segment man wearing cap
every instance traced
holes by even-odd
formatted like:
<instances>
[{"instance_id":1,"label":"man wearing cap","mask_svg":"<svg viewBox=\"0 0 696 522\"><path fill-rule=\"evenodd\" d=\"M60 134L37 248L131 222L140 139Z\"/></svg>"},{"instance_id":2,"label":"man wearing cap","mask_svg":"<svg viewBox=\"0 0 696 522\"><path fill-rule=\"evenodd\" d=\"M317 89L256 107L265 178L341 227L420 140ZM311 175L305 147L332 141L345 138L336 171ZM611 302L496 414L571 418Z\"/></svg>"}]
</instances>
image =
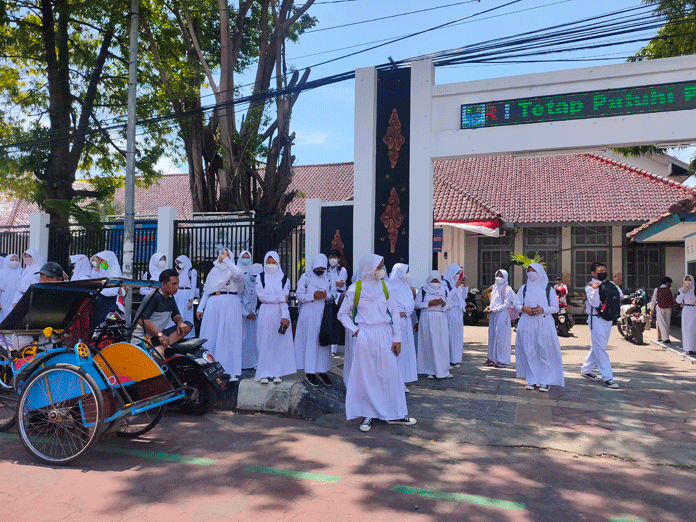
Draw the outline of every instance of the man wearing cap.
<instances>
[{"instance_id":1,"label":"man wearing cap","mask_svg":"<svg viewBox=\"0 0 696 522\"><path fill-rule=\"evenodd\" d=\"M63 281L65 276L62 266L55 262L46 262L39 271L39 283L56 282Z\"/></svg>"}]
</instances>

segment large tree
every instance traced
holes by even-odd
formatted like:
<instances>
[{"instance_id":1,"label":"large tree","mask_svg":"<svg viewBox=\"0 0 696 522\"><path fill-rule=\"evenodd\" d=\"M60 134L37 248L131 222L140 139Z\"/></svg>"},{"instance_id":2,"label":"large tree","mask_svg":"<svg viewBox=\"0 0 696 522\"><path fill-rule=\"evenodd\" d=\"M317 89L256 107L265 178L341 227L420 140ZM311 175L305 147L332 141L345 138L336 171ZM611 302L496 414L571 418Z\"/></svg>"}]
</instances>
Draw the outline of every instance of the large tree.
<instances>
[{"instance_id":1,"label":"large tree","mask_svg":"<svg viewBox=\"0 0 696 522\"><path fill-rule=\"evenodd\" d=\"M0 176L6 186L20 196L34 201L50 214L52 223L66 226L71 214L80 212L77 203L84 198L105 197L119 185L125 163L125 128L108 126L125 121L127 92L128 1L118 0L85 2L77 0L7 0L0 12L0 139L5 146L0 149ZM139 136L138 166L145 177L155 175L153 165L165 150L166 143L156 128L151 126L146 134ZM73 185L79 173L92 180L92 190L76 190ZM141 116L150 114L143 104L139 107Z\"/></svg>"}]
</instances>

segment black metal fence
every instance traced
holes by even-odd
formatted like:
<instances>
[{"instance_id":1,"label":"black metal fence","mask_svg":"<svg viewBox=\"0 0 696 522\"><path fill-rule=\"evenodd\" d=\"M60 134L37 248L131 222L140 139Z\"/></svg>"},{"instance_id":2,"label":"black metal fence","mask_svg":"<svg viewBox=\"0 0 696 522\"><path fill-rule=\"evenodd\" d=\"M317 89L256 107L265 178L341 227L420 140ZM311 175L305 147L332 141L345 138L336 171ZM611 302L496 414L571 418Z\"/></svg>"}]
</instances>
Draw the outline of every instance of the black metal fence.
<instances>
[{"instance_id":1,"label":"black metal fence","mask_svg":"<svg viewBox=\"0 0 696 522\"><path fill-rule=\"evenodd\" d=\"M48 260L57 262L67 269L69 265L69 256L79 254L91 256L101 251L108 250L113 251L122 265L123 258L123 237L124 231L123 222L105 222L92 224L85 226L71 225L68 230L49 225L49 249ZM139 278L147 271L150 257L155 253L157 237L157 221L145 220L135 222L134 269L134 277Z\"/></svg>"},{"instance_id":2,"label":"black metal fence","mask_svg":"<svg viewBox=\"0 0 696 522\"><path fill-rule=\"evenodd\" d=\"M175 241L174 256L185 255L191 259L193 267L199 272L202 281L212 267L217 255L215 245L219 244L231 250L235 258L244 250L252 251L254 262L263 263L263 252L267 245L278 252L283 270L288 276L294 289L300 276L304 271L304 248L305 238L304 219L300 217L293 222L280 224L276 221L263 221L250 217L235 218L205 219L175 221L174 226Z\"/></svg>"},{"instance_id":3,"label":"black metal fence","mask_svg":"<svg viewBox=\"0 0 696 522\"><path fill-rule=\"evenodd\" d=\"M28 225L24 226L6 226L0 227L0 255L17 254L21 263L21 261L23 252L29 248L30 227Z\"/></svg>"}]
</instances>

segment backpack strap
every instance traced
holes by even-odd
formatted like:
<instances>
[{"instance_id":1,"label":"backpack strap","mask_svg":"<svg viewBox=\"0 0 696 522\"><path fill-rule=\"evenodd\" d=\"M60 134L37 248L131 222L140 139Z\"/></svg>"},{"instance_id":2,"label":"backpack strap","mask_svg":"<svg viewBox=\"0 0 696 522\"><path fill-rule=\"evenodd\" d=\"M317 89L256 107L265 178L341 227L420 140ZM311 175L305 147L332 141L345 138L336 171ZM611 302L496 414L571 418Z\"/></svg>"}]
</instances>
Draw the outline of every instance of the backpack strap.
<instances>
[{"instance_id":1,"label":"backpack strap","mask_svg":"<svg viewBox=\"0 0 696 522\"><path fill-rule=\"evenodd\" d=\"M357 311L360 297L361 289L361 282L359 279L356 283L356 286L354 299L354 303L352 311L352 317L353 321L357 326L356 319Z\"/></svg>"},{"instance_id":2,"label":"backpack strap","mask_svg":"<svg viewBox=\"0 0 696 522\"><path fill-rule=\"evenodd\" d=\"M446 284L447 287L451 292L452 288L452 287L449 281L443 279Z\"/></svg>"}]
</instances>

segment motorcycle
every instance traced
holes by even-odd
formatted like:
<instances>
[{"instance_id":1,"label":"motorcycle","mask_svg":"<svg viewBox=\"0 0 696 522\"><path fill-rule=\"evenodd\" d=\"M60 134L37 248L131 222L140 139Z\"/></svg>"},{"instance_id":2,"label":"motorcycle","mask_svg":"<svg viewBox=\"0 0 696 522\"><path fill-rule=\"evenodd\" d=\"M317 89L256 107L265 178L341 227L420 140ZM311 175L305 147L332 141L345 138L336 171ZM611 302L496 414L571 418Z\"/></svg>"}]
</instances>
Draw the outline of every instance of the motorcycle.
<instances>
[{"instance_id":1,"label":"motorcycle","mask_svg":"<svg viewBox=\"0 0 696 522\"><path fill-rule=\"evenodd\" d=\"M483 313L479 309L478 304L475 296L481 292L477 289L473 288L469 291L465 301L464 319L464 324L471 326L477 325L479 320L483 317Z\"/></svg>"},{"instance_id":2,"label":"motorcycle","mask_svg":"<svg viewBox=\"0 0 696 522\"><path fill-rule=\"evenodd\" d=\"M225 372L223 366L215 360L214 356L203 347L204 339L193 338L181 340L165 349L165 358L168 368L165 374L171 380L178 379L186 389L186 395L178 404L179 408L182 413L193 415L203 415L211 411L214 404L216 391L225 390L230 380L230 375ZM127 330L125 320L117 309L109 314L104 322L95 329L92 340L93 345L100 349L112 344L127 341L130 336ZM132 342L138 343L138 339L134 338Z\"/></svg>"},{"instance_id":3,"label":"motorcycle","mask_svg":"<svg viewBox=\"0 0 696 522\"><path fill-rule=\"evenodd\" d=\"M558 335L562 337L570 337L570 333L569 331L575 324L574 320L574 316L570 312L568 308L566 303L559 303L559 312L556 314L554 314L555 324Z\"/></svg>"},{"instance_id":4,"label":"motorcycle","mask_svg":"<svg viewBox=\"0 0 696 522\"><path fill-rule=\"evenodd\" d=\"M643 344L643 332L650 327L650 317L645 306L645 292L640 289L621 299L620 315L617 321L617 327L620 334L627 340L639 345Z\"/></svg>"}]
</instances>

